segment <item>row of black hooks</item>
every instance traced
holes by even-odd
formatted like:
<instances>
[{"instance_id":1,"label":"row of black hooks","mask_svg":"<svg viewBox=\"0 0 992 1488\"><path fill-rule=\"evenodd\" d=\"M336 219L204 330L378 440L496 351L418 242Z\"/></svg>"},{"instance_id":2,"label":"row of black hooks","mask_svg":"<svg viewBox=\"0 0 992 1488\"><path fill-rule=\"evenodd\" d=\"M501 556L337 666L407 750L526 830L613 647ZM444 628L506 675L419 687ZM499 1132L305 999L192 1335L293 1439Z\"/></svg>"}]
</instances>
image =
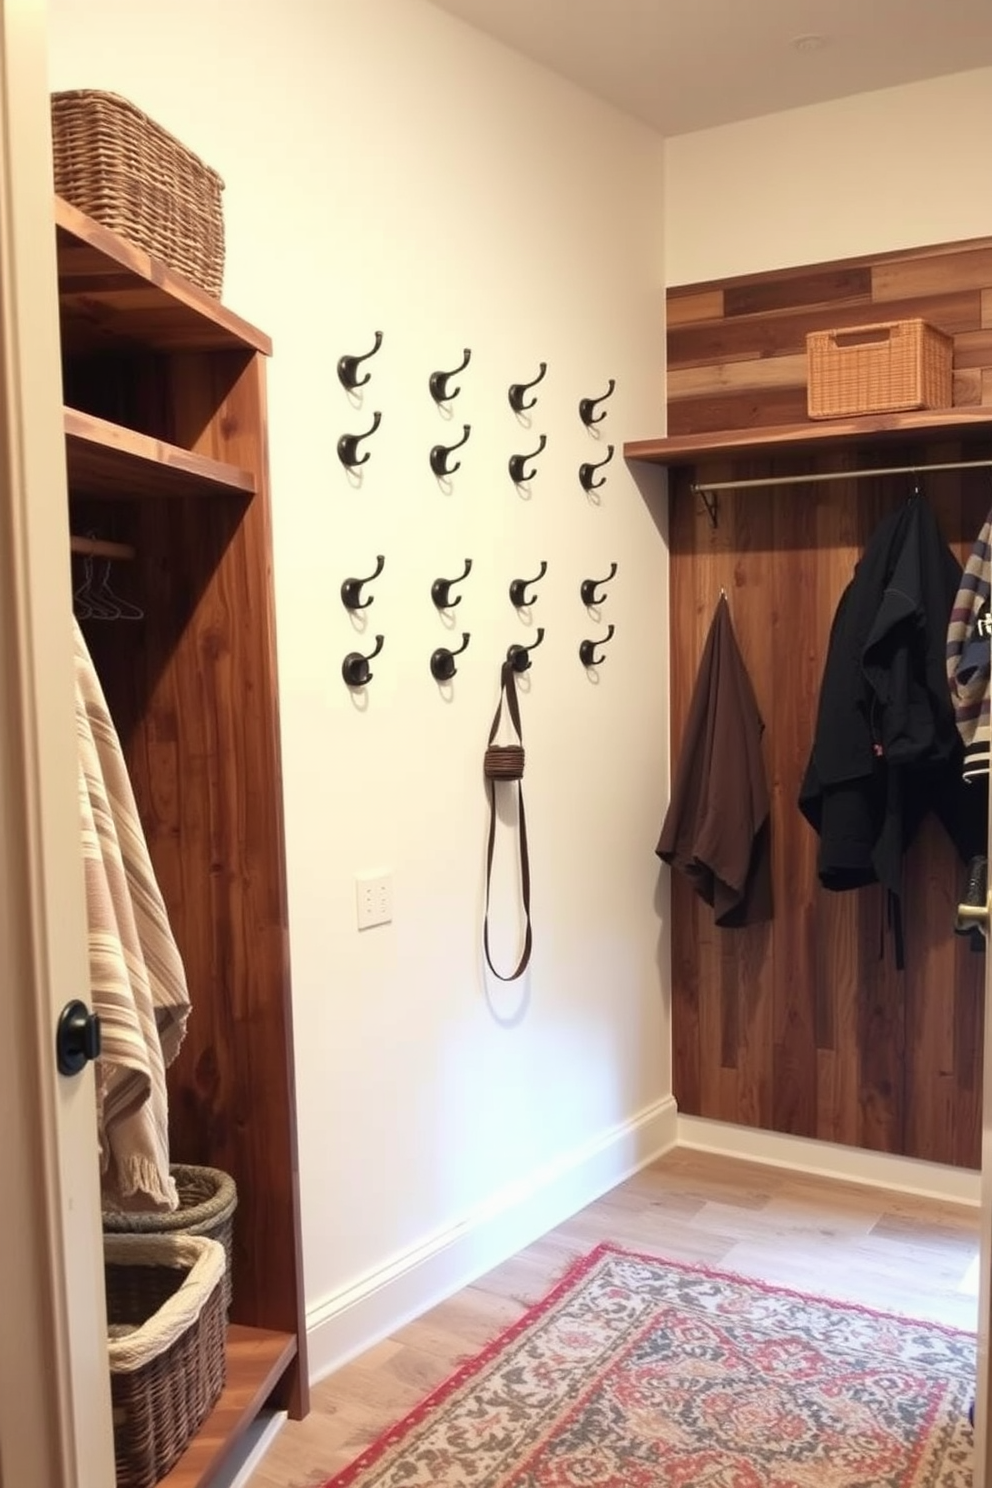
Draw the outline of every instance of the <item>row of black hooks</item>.
<instances>
[{"instance_id":1,"label":"row of black hooks","mask_svg":"<svg viewBox=\"0 0 992 1488\"><path fill-rule=\"evenodd\" d=\"M382 332L376 330L373 348L364 354L340 356L337 365L338 378L347 391L354 391L371 381L371 372L359 377L359 368L380 350L383 338ZM468 368L472 355L471 348L464 348L462 362L450 370L437 370L430 373L428 386L431 396L439 406L451 403L462 391L461 386L449 387L450 381ZM537 403L537 395L528 399L526 395L542 382L547 372L547 363L541 361L537 375L531 381L512 384L508 390L508 402L513 411L520 414L530 411ZM610 378L606 393L594 398L581 398L578 407L580 420L589 428L606 418L607 410L597 412L598 406L608 400L615 391L615 380Z\"/></svg>"},{"instance_id":2,"label":"row of black hooks","mask_svg":"<svg viewBox=\"0 0 992 1488\"><path fill-rule=\"evenodd\" d=\"M370 663L383 650L384 636L378 634L372 652L366 654L356 651L348 652L342 663L342 675L349 688L363 688L372 678ZM374 595L363 596L363 588L381 574L385 565L385 555L377 555L374 572L366 577L349 576L342 583L340 593L345 608L352 612L368 609L375 599ZM462 645L456 648L441 646L435 649L430 658L430 672L437 682L450 682L458 672L454 659L467 649L471 639L471 632L462 632ZM451 578L437 577L431 585L431 600L439 611L450 611L462 602L462 594L452 597L451 590L470 576L473 565L472 558L465 558L463 573ZM540 596L526 593L546 575L548 564L542 559L538 574L532 578L514 578L509 585L509 598L516 609L530 608ZM609 596L596 591L611 581L617 573L617 563L613 562L605 578L584 578L580 584L580 599L589 608L599 608ZM544 628L538 626L535 641L528 646L517 642L508 648L506 660L520 674L530 668L532 652L544 641ZM610 623L605 636L597 639L585 638L579 645L579 658L586 668L599 666L605 658L596 649L612 639L616 628Z\"/></svg>"},{"instance_id":3,"label":"row of black hooks","mask_svg":"<svg viewBox=\"0 0 992 1488\"><path fill-rule=\"evenodd\" d=\"M359 445L374 435L381 423L381 412L374 412L372 426L362 433L348 433L339 437L337 444L337 452L341 463L353 471L366 464L372 451L359 452ZM438 479L445 479L453 475L462 465L459 459L450 464L450 457L467 443L471 434L471 424L464 424L462 438L447 446L438 443L432 446L429 457L430 468ZM529 453L515 453L508 461L509 474L514 485L526 485L538 475L536 468L528 470L527 466L541 455L547 446L547 436L541 433L537 449ZM614 445L609 444L604 458L597 462L583 462L578 469L579 484L588 493L605 485L606 477L596 478L597 473L614 458Z\"/></svg>"},{"instance_id":4,"label":"row of black hooks","mask_svg":"<svg viewBox=\"0 0 992 1488\"><path fill-rule=\"evenodd\" d=\"M371 661L381 653L385 643L383 634L376 634L374 650L367 654L356 651L348 652L342 663L342 675L347 687L354 689L363 688L372 680ZM462 632L462 645L456 648L441 646L433 651L429 664L431 675L440 683L450 682L457 673L455 658L466 651L472 638L470 632ZM541 645L545 634L544 627L538 627L535 640L529 645L514 643L506 651L506 661L518 675L525 672L532 666L531 653ZM577 651L582 665L588 669L601 665L605 658L603 654L597 655L597 649L611 640L615 633L615 625L609 624L605 636L597 639L582 639Z\"/></svg>"},{"instance_id":5,"label":"row of black hooks","mask_svg":"<svg viewBox=\"0 0 992 1488\"><path fill-rule=\"evenodd\" d=\"M378 431L383 415L376 410L369 430L342 434L337 442L338 457L346 468L354 472L369 460L372 451L359 448ZM452 386L452 381L468 368L472 355L471 348L464 348L461 363L449 370L434 370L428 378L429 393L439 407L447 407L462 391L461 385ZM342 385L351 392L363 387L371 380L371 372L360 373L363 364L376 355L382 344L382 332L376 331L373 349L360 355L343 355L338 359L337 372ZM448 445L437 443L430 448L429 466L438 479L447 479L461 468L461 461L450 458L467 444L472 432L472 424L464 423L461 438ZM547 363L542 361L533 380L511 384L507 395L511 410L522 415L533 409L538 400L533 391L547 375ZM536 477L537 467L528 469L547 447L547 436L541 433L537 447L533 452L512 454L508 462L509 473L514 485L525 485ZM605 393L596 397L584 397L579 401L578 410L580 421L589 429L602 422L608 411L599 407L614 395L616 380L611 378ZM587 493L605 485L606 476L596 479L596 472L611 461L615 451L611 443L604 459L597 462L582 462L578 474L580 484Z\"/></svg>"},{"instance_id":6,"label":"row of black hooks","mask_svg":"<svg viewBox=\"0 0 992 1488\"><path fill-rule=\"evenodd\" d=\"M379 577L385 566L385 555L377 555L375 569L370 575L363 577L350 576L342 582L340 592L343 605L351 612L366 610L374 601L375 595L362 596L364 587ZM451 597L451 588L464 582L472 572L473 560L466 557L463 572L452 578L438 577L432 582L430 593L432 601L438 610L448 610L460 604L464 596ZM546 575L548 566L546 561L542 560L538 574L531 578L514 578L509 585L509 600L516 609L529 608L540 598L537 593L527 595L527 590L540 582ZM579 591L582 603L588 608L598 608L609 598L606 593L597 594L597 589L609 583L617 573L618 563L613 562L607 575L602 578L586 578L581 581Z\"/></svg>"}]
</instances>

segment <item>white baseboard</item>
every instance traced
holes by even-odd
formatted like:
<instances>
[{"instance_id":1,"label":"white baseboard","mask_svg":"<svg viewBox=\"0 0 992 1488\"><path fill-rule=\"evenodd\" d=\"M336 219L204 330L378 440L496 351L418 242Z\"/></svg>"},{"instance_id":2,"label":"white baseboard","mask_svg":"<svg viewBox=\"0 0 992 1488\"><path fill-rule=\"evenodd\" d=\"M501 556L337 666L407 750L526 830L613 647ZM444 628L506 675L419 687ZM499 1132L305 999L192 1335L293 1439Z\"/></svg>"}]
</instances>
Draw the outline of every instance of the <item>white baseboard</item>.
<instances>
[{"instance_id":1,"label":"white baseboard","mask_svg":"<svg viewBox=\"0 0 992 1488\"><path fill-rule=\"evenodd\" d=\"M677 1113L673 1097L664 1098L575 1151L499 1193L450 1226L307 1310L307 1329L311 1380L315 1382L415 1317L464 1287L675 1146Z\"/></svg>"},{"instance_id":2,"label":"white baseboard","mask_svg":"<svg viewBox=\"0 0 992 1488\"><path fill-rule=\"evenodd\" d=\"M976 1206L980 1203L980 1174L976 1171L899 1156L680 1114L677 1119L677 1146L734 1157L766 1165L815 1174L919 1196Z\"/></svg>"},{"instance_id":3,"label":"white baseboard","mask_svg":"<svg viewBox=\"0 0 992 1488\"><path fill-rule=\"evenodd\" d=\"M238 1448L230 1460L211 1481L211 1488L246 1488L265 1455L287 1419L287 1411L264 1411L257 1416L238 1443Z\"/></svg>"}]
</instances>

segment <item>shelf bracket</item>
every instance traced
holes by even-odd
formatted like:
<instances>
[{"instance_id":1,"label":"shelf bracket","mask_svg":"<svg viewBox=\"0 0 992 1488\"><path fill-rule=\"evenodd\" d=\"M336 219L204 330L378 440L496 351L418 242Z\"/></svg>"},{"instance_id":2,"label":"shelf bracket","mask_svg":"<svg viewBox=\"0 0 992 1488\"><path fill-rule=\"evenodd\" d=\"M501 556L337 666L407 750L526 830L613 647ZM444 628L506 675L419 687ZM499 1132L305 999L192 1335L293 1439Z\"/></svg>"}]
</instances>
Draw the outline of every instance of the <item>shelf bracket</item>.
<instances>
[{"instance_id":1,"label":"shelf bracket","mask_svg":"<svg viewBox=\"0 0 992 1488\"><path fill-rule=\"evenodd\" d=\"M717 493L698 486L694 488L701 499L704 507L709 518L712 529L716 531L719 521L719 497Z\"/></svg>"}]
</instances>

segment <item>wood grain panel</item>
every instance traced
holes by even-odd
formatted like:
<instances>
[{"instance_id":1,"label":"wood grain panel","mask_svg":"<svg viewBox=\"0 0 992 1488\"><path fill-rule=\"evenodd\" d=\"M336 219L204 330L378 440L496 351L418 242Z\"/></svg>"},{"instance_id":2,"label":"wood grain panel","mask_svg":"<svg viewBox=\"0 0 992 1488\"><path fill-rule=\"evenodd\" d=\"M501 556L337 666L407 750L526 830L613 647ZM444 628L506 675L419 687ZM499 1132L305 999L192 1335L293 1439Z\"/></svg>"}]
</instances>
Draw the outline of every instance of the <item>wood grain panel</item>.
<instances>
[{"instance_id":1,"label":"wood grain panel","mask_svg":"<svg viewBox=\"0 0 992 1488\"><path fill-rule=\"evenodd\" d=\"M668 429L671 436L704 434L729 428L744 429L795 424L807 417L807 396L805 385L798 388L774 388L742 393L708 395L701 397L670 400L668 406Z\"/></svg>"},{"instance_id":2,"label":"wood grain panel","mask_svg":"<svg viewBox=\"0 0 992 1488\"><path fill-rule=\"evenodd\" d=\"M965 869L940 826L930 821L906 859L906 970L896 971L884 894L876 887L853 893L827 893L816 877L817 839L795 805L811 742L830 624L858 557L879 519L908 495L906 480L895 477L720 494L719 528L714 532L692 489L692 478L746 478L771 472L855 467L870 460L871 449L848 448L719 458L673 474L671 531L672 747L675 761L702 643L721 584L731 597L733 623L766 721L766 760L772 793L774 921L763 929L717 931L710 913L673 874L673 1053L676 1098L684 1112L974 1168L979 1165L982 955L972 955L951 927ZM980 472L931 476L926 489L946 538L963 559L990 506L987 478ZM924 459L991 457L992 436L986 424L984 443L961 444L948 434L923 448ZM916 441L885 451L895 464L921 455Z\"/></svg>"},{"instance_id":3,"label":"wood grain panel","mask_svg":"<svg viewBox=\"0 0 992 1488\"><path fill-rule=\"evenodd\" d=\"M739 316L761 314L797 306L844 305L870 300L872 296L872 272L868 267L851 268L840 265L812 272L801 272L779 280L728 283L724 292L725 317L729 318Z\"/></svg>"},{"instance_id":4,"label":"wood grain panel","mask_svg":"<svg viewBox=\"0 0 992 1488\"><path fill-rule=\"evenodd\" d=\"M699 396L722 390L738 392L787 387L806 388L806 352L793 356L759 357L742 358L710 366L694 368L670 369L668 376L669 395L673 398Z\"/></svg>"},{"instance_id":5,"label":"wood grain panel","mask_svg":"<svg viewBox=\"0 0 992 1488\"><path fill-rule=\"evenodd\" d=\"M887 301L946 294L954 291L971 289L980 291L992 285L992 248L982 247L931 258L922 253L919 258L878 265L872 272L872 300L882 305Z\"/></svg>"},{"instance_id":6,"label":"wood grain panel","mask_svg":"<svg viewBox=\"0 0 992 1488\"><path fill-rule=\"evenodd\" d=\"M992 329L984 329L955 336L954 351L954 365L955 369L974 368L980 369L992 366Z\"/></svg>"},{"instance_id":7,"label":"wood grain panel","mask_svg":"<svg viewBox=\"0 0 992 1488\"><path fill-rule=\"evenodd\" d=\"M722 290L683 293L675 290L667 298L667 321L670 326L722 318L724 314L724 298Z\"/></svg>"}]
</instances>

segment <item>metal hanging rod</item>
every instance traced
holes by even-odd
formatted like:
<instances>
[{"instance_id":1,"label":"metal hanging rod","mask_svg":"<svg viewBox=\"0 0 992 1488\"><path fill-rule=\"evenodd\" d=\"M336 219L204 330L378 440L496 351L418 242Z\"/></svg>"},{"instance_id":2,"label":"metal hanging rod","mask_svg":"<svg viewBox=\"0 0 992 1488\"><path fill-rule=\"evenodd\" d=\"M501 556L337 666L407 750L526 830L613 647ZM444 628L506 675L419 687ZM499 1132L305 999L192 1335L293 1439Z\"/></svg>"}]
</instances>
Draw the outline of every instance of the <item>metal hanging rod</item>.
<instances>
[{"instance_id":1,"label":"metal hanging rod","mask_svg":"<svg viewBox=\"0 0 992 1488\"><path fill-rule=\"evenodd\" d=\"M853 480L903 474L918 476L937 471L992 468L992 459L929 464L914 466L885 467L768 477L731 481L693 483L691 491L705 499L707 495L722 491L841 480ZM708 512L711 506L707 503Z\"/></svg>"}]
</instances>

